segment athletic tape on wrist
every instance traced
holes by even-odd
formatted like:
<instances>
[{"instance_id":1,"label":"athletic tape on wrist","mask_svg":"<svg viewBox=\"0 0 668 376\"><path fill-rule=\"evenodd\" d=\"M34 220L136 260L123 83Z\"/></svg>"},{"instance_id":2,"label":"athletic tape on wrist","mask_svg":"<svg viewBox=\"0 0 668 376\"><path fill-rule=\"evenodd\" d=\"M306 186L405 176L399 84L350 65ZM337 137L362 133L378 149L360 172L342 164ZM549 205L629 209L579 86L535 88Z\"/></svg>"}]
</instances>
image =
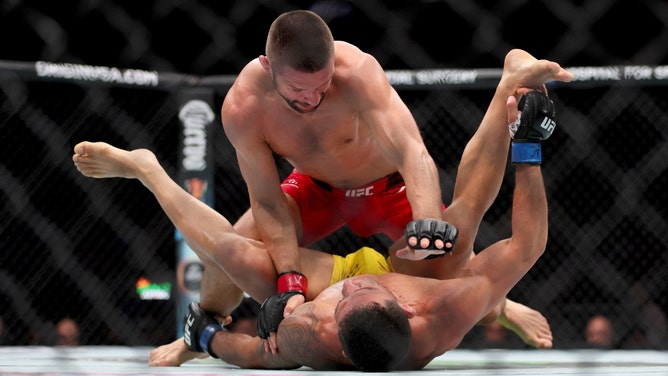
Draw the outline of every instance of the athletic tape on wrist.
<instances>
[{"instance_id":1,"label":"athletic tape on wrist","mask_svg":"<svg viewBox=\"0 0 668 376\"><path fill-rule=\"evenodd\" d=\"M279 294L285 292L297 292L303 295L306 295L308 287L308 281L306 277L301 273L296 271L289 271L279 274L277 281L277 291Z\"/></svg>"},{"instance_id":2,"label":"athletic tape on wrist","mask_svg":"<svg viewBox=\"0 0 668 376\"><path fill-rule=\"evenodd\" d=\"M511 142L512 150L512 155L511 159L512 163L542 164L542 147L540 142Z\"/></svg>"},{"instance_id":3,"label":"athletic tape on wrist","mask_svg":"<svg viewBox=\"0 0 668 376\"><path fill-rule=\"evenodd\" d=\"M210 349L210 345L213 339L213 337L217 332L226 330L223 327L217 324L209 324L204 328L200 334L199 338L199 342L200 348L214 358L218 358L218 356Z\"/></svg>"}]
</instances>

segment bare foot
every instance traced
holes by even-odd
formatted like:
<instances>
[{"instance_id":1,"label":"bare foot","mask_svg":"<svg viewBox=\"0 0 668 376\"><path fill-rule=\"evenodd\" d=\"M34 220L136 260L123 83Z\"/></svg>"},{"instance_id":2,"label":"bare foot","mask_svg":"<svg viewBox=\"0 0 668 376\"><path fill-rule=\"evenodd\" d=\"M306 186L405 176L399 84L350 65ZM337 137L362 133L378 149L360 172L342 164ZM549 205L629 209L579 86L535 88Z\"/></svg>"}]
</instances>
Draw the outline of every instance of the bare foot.
<instances>
[{"instance_id":1,"label":"bare foot","mask_svg":"<svg viewBox=\"0 0 668 376\"><path fill-rule=\"evenodd\" d=\"M515 89L524 88L541 89L542 85L548 82L557 81L569 82L574 78L573 74L561 67L558 63L544 59L538 60L527 52L519 49L513 49L507 53L504 62L502 80L507 80Z\"/></svg>"},{"instance_id":2,"label":"bare foot","mask_svg":"<svg viewBox=\"0 0 668 376\"><path fill-rule=\"evenodd\" d=\"M132 151L128 151L117 148L103 142L97 142L93 143L85 141L78 144L74 147L74 154L72 158L76 167L84 176L96 178L112 178L117 177L133 179L142 177L145 171L150 171L152 167L159 164L154 154L150 151L146 149L139 149Z\"/></svg>"},{"instance_id":3,"label":"bare foot","mask_svg":"<svg viewBox=\"0 0 668 376\"><path fill-rule=\"evenodd\" d=\"M551 330L546 318L539 312L507 298L504 312L499 316L498 320L503 326L514 332L527 344L537 348L552 348L552 342L553 338Z\"/></svg>"},{"instance_id":4,"label":"bare foot","mask_svg":"<svg viewBox=\"0 0 668 376\"><path fill-rule=\"evenodd\" d=\"M209 355L205 353L198 353L189 351L182 337L166 345L161 346L152 350L150 353L148 365L152 367L177 367L186 362L196 358L201 359L207 358Z\"/></svg>"}]
</instances>

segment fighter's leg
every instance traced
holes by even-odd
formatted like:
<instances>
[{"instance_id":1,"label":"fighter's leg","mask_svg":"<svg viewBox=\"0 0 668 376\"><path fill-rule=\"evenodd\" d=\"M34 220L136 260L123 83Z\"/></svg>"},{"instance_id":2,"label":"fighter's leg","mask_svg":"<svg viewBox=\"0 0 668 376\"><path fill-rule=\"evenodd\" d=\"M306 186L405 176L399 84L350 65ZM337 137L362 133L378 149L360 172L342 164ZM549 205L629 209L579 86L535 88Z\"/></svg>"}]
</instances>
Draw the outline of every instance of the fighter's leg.
<instances>
[{"instance_id":1,"label":"fighter's leg","mask_svg":"<svg viewBox=\"0 0 668 376\"><path fill-rule=\"evenodd\" d=\"M183 190L164 170L151 151L144 149L128 151L117 148L105 143L82 142L75 147L74 163L83 175L97 178L120 177L137 179L152 192L168 217L183 236L185 240L206 266L209 271L229 271L227 282L236 281L243 290L260 298L264 297L271 288L267 288L265 281L274 284L275 273L262 243L244 237L238 234L226 218L207 205ZM245 269L243 273L237 270L241 268ZM249 278L247 274L252 274L254 278Z\"/></svg>"},{"instance_id":2,"label":"fighter's leg","mask_svg":"<svg viewBox=\"0 0 668 376\"><path fill-rule=\"evenodd\" d=\"M83 142L75 146L74 163L84 176L99 178L121 177L138 179L152 192L166 213L183 236L187 243L200 258L205 267L205 272L201 288L201 305L204 310L223 317L229 316L232 311L241 301L243 292L224 271L223 262L227 263L230 269L240 268L242 263L254 267L257 273L255 278L248 280L248 269L242 269L246 272L236 276L246 283L244 287L262 297L276 289L267 286L272 284L276 277L267 254L265 264L256 260L263 255L253 250L261 248L260 243L252 243L235 233L230 223L220 214L185 191L170 178L159 163L151 151L144 149L129 151L119 149L105 143L95 143ZM179 339L170 344L157 349L151 355L151 362L155 364L177 365L198 355L188 351L182 340ZM231 251L238 249L240 257L231 257ZM256 277L258 275L268 275L264 278ZM254 256L251 261L243 261Z\"/></svg>"},{"instance_id":3,"label":"fighter's leg","mask_svg":"<svg viewBox=\"0 0 668 376\"><path fill-rule=\"evenodd\" d=\"M506 298L504 307L497 320L500 323L505 327L516 333L524 342L531 346L538 348L552 348L552 342L553 338L549 323L545 317L539 312L524 305Z\"/></svg>"}]
</instances>

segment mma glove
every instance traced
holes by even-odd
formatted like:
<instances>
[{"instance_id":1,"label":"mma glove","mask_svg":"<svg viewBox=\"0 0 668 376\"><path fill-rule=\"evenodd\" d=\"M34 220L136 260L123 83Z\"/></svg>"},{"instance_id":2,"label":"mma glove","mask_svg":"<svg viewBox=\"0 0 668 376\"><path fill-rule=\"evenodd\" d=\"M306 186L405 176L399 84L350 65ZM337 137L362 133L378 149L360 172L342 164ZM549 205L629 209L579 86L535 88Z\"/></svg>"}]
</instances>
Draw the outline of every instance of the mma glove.
<instances>
[{"instance_id":1,"label":"mma glove","mask_svg":"<svg viewBox=\"0 0 668 376\"><path fill-rule=\"evenodd\" d=\"M306 295L308 288L308 283L307 279L303 274L296 271L289 271L279 274L277 281L277 294L266 299L261 305L257 319L257 329L259 337L263 339L268 339L271 332L276 332L280 323L284 317L284 309L289 299L296 294Z\"/></svg>"},{"instance_id":2,"label":"mma glove","mask_svg":"<svg viewBox=\"0 0 668 376\"><path fill-rule=\"evenodd\" d=\"M445 253L437 254L431 254L423 259L425 260L443 257L447 253L452 251L456 243L458 236L458 232L457 228L441 220L433 219L420 219L409 222L405 229L405 235L407 240L411 237L417 237L417 244L410 247L416 250L441 250ZM441 239L445 244L445 248L440 249L435 246L435 241ZM430 239L428 247L421 247L420 240L424 238Z\"/></svg>"},{"instance_id":3,"label":"mma glove","mask_svg":"<svg viewBox=\"0 0 668 376\"><path fill-rule=\"evenodd\" d=\"M219 331L227 331L211 316L201 309L197 302L192 302L189 306L189 310L184 319L184 341L191 352L205 352L214 358L219 358L211 349L211 343L215 334Z\"/></svg>"},{"instance_id":4,"label":"mma glove","mask_svg":"<svg viewBox=\"0 0 668 376\"><path fill-rule=\"evenodd\" d=\"M512 140L511 147L512 156L510 160L514 163L542 164L542 147L541 142L548 139L553 132L556 126L556 114L554 104L545 92L535 91L531 91L522 97L517 105L519 111L517 120L509 125L509 129Z\"/></svg>"}]
</instances>

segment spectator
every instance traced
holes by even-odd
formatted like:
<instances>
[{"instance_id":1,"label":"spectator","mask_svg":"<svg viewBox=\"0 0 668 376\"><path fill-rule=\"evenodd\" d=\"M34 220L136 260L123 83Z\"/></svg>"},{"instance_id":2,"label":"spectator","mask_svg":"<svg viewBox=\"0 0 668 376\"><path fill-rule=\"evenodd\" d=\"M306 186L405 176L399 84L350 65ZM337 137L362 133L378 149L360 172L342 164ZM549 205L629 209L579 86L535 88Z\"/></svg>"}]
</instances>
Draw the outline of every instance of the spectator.
<instances>
[{"instance_id":1,"label":"spectator","mask_svg":"<svg viewBox=\"0 0 668 376\"><path fill-rule=\"evenodd\" d=\"M510 335L511 333L509 330L497 321L492 322L491 324L479 325L475 328L476 335L471 336L475 338L469 345L471 347L477 349L520 349L525 347L523 342L518 337Z\"/></svg>"},{"instance_id":2,"label":"spectator","mask_svg":"<svg viewBox=\"0 0 668 376\"><path fill-rule=\"evenodd\" d=\"M518 348L522 347L521 343L516 342L518 341L513 341L514 337L509 336L509 330L497 321L495 321L490 324L484 326L484 343L486 348L507 349Z\"/></svg>"},{"instance_id":3,"label":"spectator","mask_svg":"<svg viewBox=\"0 0 668 376\"><path fill-rule=\"evenodd\" d=\"M621 348L630 350L641 349L648 349L647 336L644 330L639 324L635 324L628 332L624 338L621 343Z\"/></svg>"},{"instance_id":4,"label":"spectator","mask_svg":"<svg viewBox=\"0 0 668 376\"><path fill-rule=\"evenodd\" d=\"M52 322L39 322L33 327L28 330L27 337L27 344L31 346L54 346L57 341L57 337L56 330Z\"/></svg>"},{"instance_id":5,"label":"spectator","mask_svg":"<svg viewBox=\"0 0 668 376\"><path fill-rule=\"evenodd\" d=\"M612 323L605 315L598 314L591 317L588 321L585 330L585 340L588 347L604 349L609 349L613 347L614 341L614 331Z\"/></svg>"},{"instance_id":6,"label":"spectator","mask_svg":"<svg viewBox=\"0 0 668 376\"><path fill-rule=\"evenodd\" d=\"M80 346L80 333L78 324L73 319L69 318L62 318L56 325L56 331L57 335L56 344L58 346Z\"/></svg>"},{"instance_id":7,"label":"spectator","mask_svg":"<svg viewBox=\"0 0 668 376\"><path fill-rule=\"evenodd\" d=\"M2 316L0 316L0 346L8 345L10 343L8 334L5 328L5 325Z\"/></svg>"},{"instance_id":8,"label":"spectator","mask_svg":"<svg viewBox=\"0 0 668 376\"><path fill-rule=\"evenodd\" d=\"M636 282L629 290L629 300L633 306L633 310L640 313L637 324L638 331L644 334L644 347L650 349L664 349L668 348L668 321L665 313L661 307L654 302L647 291L640 282Z\"/></svg>"}]
</instances>

